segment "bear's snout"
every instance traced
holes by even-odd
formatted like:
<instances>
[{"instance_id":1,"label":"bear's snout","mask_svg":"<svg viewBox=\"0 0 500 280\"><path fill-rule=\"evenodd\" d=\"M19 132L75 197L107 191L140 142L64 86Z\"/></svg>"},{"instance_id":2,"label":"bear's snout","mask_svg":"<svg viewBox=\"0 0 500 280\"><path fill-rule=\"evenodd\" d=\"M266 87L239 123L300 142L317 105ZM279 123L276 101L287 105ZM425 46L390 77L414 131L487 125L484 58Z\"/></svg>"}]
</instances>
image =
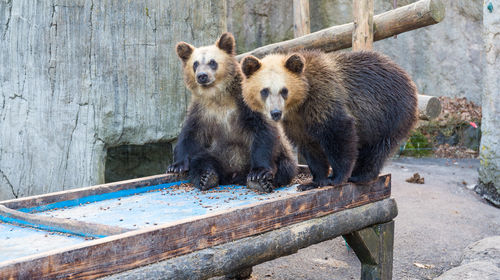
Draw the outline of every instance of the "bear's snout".
<instances>
[{"instance_id":1,"label":"bear's snout","mask_svg":"<svg viewBox=\"0 0 500 280\"><path fill-rule=\"evenodd\" d=\"M202 84L207 84L209 82L209 78L207 74L203 72L197 75L197 79L198 83L204 85Z\"/></svg>"},{"instance_id":2,"label":"bear's snout","mask_svg":"<svg viewBox=\"0 0 500 280\"><path fill-rule=\"evenodd\" d=\"M270 112L271 116L274 121L279 121L281 119L282 115L282 111L275 109Z\"/></svg>"}]
</instances>

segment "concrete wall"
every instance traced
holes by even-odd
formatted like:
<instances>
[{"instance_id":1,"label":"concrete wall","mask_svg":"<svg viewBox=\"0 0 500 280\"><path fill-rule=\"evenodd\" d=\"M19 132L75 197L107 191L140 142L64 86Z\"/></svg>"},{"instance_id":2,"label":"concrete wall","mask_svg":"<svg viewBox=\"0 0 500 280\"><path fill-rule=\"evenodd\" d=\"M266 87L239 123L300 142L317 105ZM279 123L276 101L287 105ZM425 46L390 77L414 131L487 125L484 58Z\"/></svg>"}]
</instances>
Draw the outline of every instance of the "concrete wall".
<instances>
[{"instance_id":1,"label":"concrete wall","mask_svg":"<svg viewBox=\"0 0 500 280\"><path fill-rule=\"evenodd\" d=\"M167 0L124 1L118 0L53 0L49 1L21 0L0 0L0 200L16 197L50 192L67 188L80 187L104 182L106 152L107 148L122 145L167 142L175 138L179 131L189 97L183 84L179 61L173 49L176 42L184 40L197 45L211 44L225 29L225 1L189 0L185 1Z\"/></svg>"},{"instance_id":2,"label":"concrete wall","mask_svg":"<svg viewBox=\"0 0 500 280\"><path fill-rule=\"evenodd\" d=\"M500 1L489 0L484 2L483 10L484 22L483 28L485 60L482 117L482 135L480 153L481 167L479 171L480 183L476 189L484 197L498 207L500 207Z\"/></svg>"}]
</instances>

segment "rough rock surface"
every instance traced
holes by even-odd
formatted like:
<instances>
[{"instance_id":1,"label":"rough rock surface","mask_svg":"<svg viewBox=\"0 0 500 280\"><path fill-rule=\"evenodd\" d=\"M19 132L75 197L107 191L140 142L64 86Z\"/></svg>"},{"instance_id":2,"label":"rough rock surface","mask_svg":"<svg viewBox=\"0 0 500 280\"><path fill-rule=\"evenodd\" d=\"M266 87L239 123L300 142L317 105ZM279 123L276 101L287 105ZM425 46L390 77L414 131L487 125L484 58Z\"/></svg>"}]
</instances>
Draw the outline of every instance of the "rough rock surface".
<instances>
[{"instance_id":1,"label":"rough rock surface","mask_svg":"<svg viewBox=\"0 0 500 280\"><path fill-rule=\"evenodd\" d=\"M499 279L500 273L500 236L493 236L481 240L470 245L465 249L461 265L450 270L449 270L436 279L439 280L474 280L478 279L491 280L495 280Z\"/></svg>"},{"instance_id":2,"label":"rough rock surface","mask_svg":"<svg viewBox=\"0 0 500 280\"><path fill-rule=\"evenodd\" d=\"M437 280L492 280L498 280L498 276L500 275L500 269L494 265L489 262L479 261L459 266L448 271L436 279Z\"/></svg>"},{"instance_id":3,"label":"rough rock surface","mask_svg":"<svg viewBox=\"0 0 500 280\"><path fill-rule=\"evenodd\" d=\"M373 48L388 55L410 73L422 94L438 96L465 97L477 104L481 104L482 80L482 61L483 41L481 33L482 9L482 0L444 0L446 7L446 15L444 20L438 24L398 35L396 39L389 38L375 43ZM228 5L228 30L234 33L238 44L238 52L241 53L259 46L293 38L293 8L289 1L279 0L275 1L267 0L246 1L238 0L229 0ZM310 2L311 32L335 25L352 22L352 0L318 0ZM374 0L375 15L391 9L393 1L381 0ZM406 5L417 0L398 0L398 6Z\"/></svg>"},{"instance_id":4,"label":"rough rock surface","mask_svg":"<svg viewBox=\"0 0 500 280\"><path fill-rule=\"evenodd\" d=\"M226 14L225 1L177 0L116 1L96 0L54 0L50 1L0 0L0 200L96 184L104 182L106 151L108 147L170 142L178 134L189 98L184 86L179 61L174 51L175 43L182 40L198 45L212 43L226 29L225 20Z\"/></svg>"},{"instance_id":5,"label":"rough rock surface","mask_svg":"<svg viewBox=\"0 0 500 280\"><path fill-rule=\"evenodd\" d=\"M481 168L479 170L479 177L480 183L476 189L476 191L489 201L500 208L500 104L500 6L500 1L484 1L483 14L484 21L483 26L484 47L485 55L484 80L484 84L482 97L483 101L482 108L482 135L480 151ZM491 12L487 7L491 4Z\"/></svg>"}]
</instances>

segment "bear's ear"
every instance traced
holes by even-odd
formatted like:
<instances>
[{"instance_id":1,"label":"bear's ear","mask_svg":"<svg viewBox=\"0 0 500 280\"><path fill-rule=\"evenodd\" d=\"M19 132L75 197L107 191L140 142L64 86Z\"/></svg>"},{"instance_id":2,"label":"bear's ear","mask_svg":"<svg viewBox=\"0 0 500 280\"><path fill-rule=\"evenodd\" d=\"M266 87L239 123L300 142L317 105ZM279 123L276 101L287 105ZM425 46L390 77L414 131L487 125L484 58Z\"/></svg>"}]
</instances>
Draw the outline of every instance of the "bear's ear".
<instances>
[{"instance_id":1,"label":"bear's ear","mask_svg":"<svg viewBox=\"0 0 500 280\"><path fill-rule=\"evenodd\" d=\"M291 54L287 59L286 58L285 67L292 72L297 74L301 74L304 69L305 61L305 59L299 54Z\"/></svg>"},{"instance_id":2,"label":"bear's ear","mask_svg":"<svg viewBox=\"0 0 500 280\"><path fill-rule=\"evenodd\" d=\"M183 42L179 42L176 46L176 50L177 54L182 61L185 62L189 59L194 50L194 47L191 45L187 43Z\"/></svg>"},{"instance_id":3,"label":"bear's ear","mask_svg":"<svg viewBox=\"0 0 500 280\"><path fill-rule=\"evenodd\" d=\"M253 56L249 55L244 58L241 63L241 67L242 71L247 78L248 78L259 69L260 69L261 65L261 63L259 59Z\"/></svg>"},{"instance_id":4,"label":"bear's ear","mask_svg":"<svg viewBox=\"0 0 500 280\"><path fill-rule=\"evenodd\" d=\"M235 40L232 34L228 32L224 32L217 41L216 44L216 46L230 55L234 55L235 50Z\"/></svg>"}]
</instances>

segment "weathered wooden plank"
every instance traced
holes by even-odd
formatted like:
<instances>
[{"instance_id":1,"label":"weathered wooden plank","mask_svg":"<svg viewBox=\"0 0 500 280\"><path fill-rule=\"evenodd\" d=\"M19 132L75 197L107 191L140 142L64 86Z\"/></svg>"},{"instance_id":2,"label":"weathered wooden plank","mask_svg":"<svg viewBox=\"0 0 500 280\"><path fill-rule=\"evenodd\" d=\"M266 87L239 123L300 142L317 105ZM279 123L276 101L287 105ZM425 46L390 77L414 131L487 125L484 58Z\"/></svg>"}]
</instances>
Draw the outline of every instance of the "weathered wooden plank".
<instances>
[{"instance_id":1,"label":"weathered wooden plank","mask_svg":"<svg viewBox=\"0 0 500 280\"><path fill-rule=\"evenodd\" d=\"M77 200L77 199L90 196L116 192L122 190L131 190L148 186L153 186L181 180L185 178L183 178L169 174L158 175L123 181L75 189L28 197L3 201L0 204L12 209L31 208L46 205L57 202L73 200Z\"/></svg>"},{"instance_id":2,"label":"weathered wooden plank","mask_svg":"<svg viewBox=\"0 0 500 280\"><path fill-rule=\"evenodd\" d=\"M80 221L43 216L25 213L8 208L0 204L0 221L17 225L30 227L38 229L58 232L88 237L100 238L116 234L120 234L131 230L130 229L100 224L84 222Z\"/></svg>"},{"instance_id":3,"label":"weathered wooden plank","mask_svg":"<svg viewBox=\"0 0 500 280\"><path fill-rule=\"evenodd\" d=\"M345 184L340 186L330 186L264 202L168 224L125 233L91 241L83 245L77 245L58 252L52 252L26 258L0 263L0 278L33 278L44 279L70 276L75 278L90 279L126 270L189 253L198 250L273 230L303 221L319 217L390 197L390 175L385 175L366 185Z\"/></svg>"},{"instance_id":4,"label":"weathered wooden plank","mask_svg":"<svg viewBox=\"0 0 500 280\"><path fill-rule=\"evenodd\" d=\"M373 48L373 17L374 11L373 0L353 0L353 10L354 28L352 36L352 47L353 51L362 50L369 50Z\"/></svg>"},{"instance_id":5,"label":"weathered wooden plank","mask_svg":"<svg viewBox=\"0 0 500 280\"><path fill-rule=\"evenodd\" d=\"M309 4L309 0L293 0L293 10L294 32L294 37L299 37L310 33L310 21Z\"/></svg>"},{"instance_id":6,"label":"weathered wooden plank","mask_svg":"<svg viewBox=\"0 0 500 280\"><path fill-rule=\"evenodd\" d=\"M320 218L309 220L259 235L241 239L160 262L106 277L106 280L119 279L207 279L212 277L229 274L280 257L295 253L300 249L334 238L338 236L362 229L371 225L389 222L397 216L397 207L394 199L389 198L381 201L331 214Z\"/></svg>"},{"instance_id":7,"label":"weathered wooden plank","mask_svg":"<svg viewBox=\"0 0 500 280\"><path fill-rule=\"evenodd\" d=\"M445 11L443 0L420 0L420 1L374 16L373 20L374 24L374 41L382 40L391 36L423 27L437 23L443 20ZM266 45L249 52L238 55L236 59L240 60L247 55L252 55L261 58L269 53L298 50L303 49L319 49L328 52L348 48L352 46L352 32L354 28L354 23L349 23L343 25L335 26L328 28L297 38L277 43Z\"/></svg>"},{"instance_id":8,"label":"weathered wooden plank","mask_svg":"<svg viewBox=\"0 0 500 280\"><path fill-rule=\"evenodd\" d=\"M64 201L77 200L81 198L109 193L113 193L124 190L132 190L144 187L170 183L172 182L186 180L186 177L181 177L171 174L161 174L152 176L105 184L74 189L40 195L21 198L3 201L0 202L0 204L12 209L24 209L33 210L33 208L40 207L40 209L34 209L35 211L42 211L47 209L46 205ZM298 165L298 172L308 174L309 172L307 165ZM131 192L127 194L134 194L133 190ZM106 197L101 198L106 200Z\"/></svg>"}]
</instances>

